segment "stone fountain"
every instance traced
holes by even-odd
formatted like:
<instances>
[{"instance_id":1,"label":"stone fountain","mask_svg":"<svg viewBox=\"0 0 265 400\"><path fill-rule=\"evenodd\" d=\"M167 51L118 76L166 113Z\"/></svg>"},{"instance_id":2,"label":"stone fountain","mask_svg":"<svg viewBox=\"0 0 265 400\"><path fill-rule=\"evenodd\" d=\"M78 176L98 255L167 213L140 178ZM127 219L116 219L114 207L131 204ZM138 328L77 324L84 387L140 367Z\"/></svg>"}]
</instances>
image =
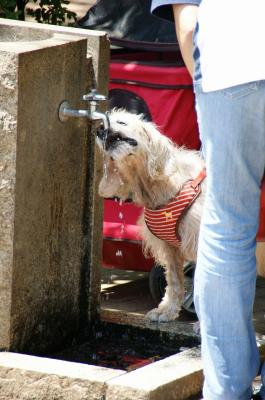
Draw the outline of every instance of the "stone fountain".
<instances>
[{"instance_id":1,"label":"stone fountain","mask_svg":"<svg viewBox=\"0 0 265 400\"><path fill-rule=\"evenodd\" d=\"M81 330L88 327L91 319L96 318L99 306L100 278L102 204L96 193L98 175L101 168L94 145L94 123L87 119L69 121L66 125L58 119L58 109L61 102L66 99L77 108L87 107L81 96L95 86L105 95L107 91L109 44L105 33L87 31L79 29L40 25L1 19L0 24L0 231L0 349L33 352L37 349L44 352L72 339Z\"/></svg>"}]
</instances>

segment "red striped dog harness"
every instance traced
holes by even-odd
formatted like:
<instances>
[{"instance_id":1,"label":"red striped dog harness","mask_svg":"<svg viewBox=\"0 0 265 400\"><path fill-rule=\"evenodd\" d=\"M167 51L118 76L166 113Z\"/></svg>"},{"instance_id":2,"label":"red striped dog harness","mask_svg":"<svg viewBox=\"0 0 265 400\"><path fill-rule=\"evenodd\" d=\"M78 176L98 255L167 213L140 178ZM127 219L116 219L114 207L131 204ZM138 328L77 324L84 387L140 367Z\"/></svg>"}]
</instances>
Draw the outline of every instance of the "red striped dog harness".
<instances>
[{"instance_id":1,"label":"red striped dog harness","mask_svg":"<svg viewBox=\"0 0 265 400\"><path fill-rule=\"evenodd\" d=\"M178 233L178 226L181 219L185 214L189 208L199 195L201 191L200 185L206 176L206 172L204 168L198 176L198 177L185 183L183 187L179 193L166 205L154 210L147 208L144 209L144 217L147 226L152 233L160 239L165 241L174 246L179 247L181 243L181 239Z\"/></svg>"}]
</instances>

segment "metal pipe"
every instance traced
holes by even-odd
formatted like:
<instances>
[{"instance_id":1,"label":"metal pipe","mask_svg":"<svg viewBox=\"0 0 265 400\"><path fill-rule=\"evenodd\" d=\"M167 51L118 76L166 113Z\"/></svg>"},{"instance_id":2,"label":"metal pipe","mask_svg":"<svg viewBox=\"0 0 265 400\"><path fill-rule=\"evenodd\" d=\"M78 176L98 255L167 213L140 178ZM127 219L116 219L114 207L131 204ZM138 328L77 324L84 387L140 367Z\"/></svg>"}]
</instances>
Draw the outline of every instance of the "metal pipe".
<instances>
[{"instance_id":1,"label":"metal pipe","mask_svg":"<svg viewBox=\"0 0 265 400\"><path fill-rule=\"evenodd\" d=\"M69 118L86 118L92 120L101 120L103 121L103 125L105 130L108 130L110 126L108 117L105 113L94 110L91 112L88 110L76 109L72 109L68 101L64 101L60 104L58 114L61 122L65 122Z\"/></svg>"},{"instance_id":2,"label":"metal pipe","mask_svg":"<svg viewBox=\"0 0 265 400\"><path fill-rule=\"evenodd\" d=\"M68 101L64 101L60 104L59 109L59 118L61 122L63 122L72 117L77 118L88 118L89 114L89 111L87 110L72 109Z\"/></svg>"}]
</instances>

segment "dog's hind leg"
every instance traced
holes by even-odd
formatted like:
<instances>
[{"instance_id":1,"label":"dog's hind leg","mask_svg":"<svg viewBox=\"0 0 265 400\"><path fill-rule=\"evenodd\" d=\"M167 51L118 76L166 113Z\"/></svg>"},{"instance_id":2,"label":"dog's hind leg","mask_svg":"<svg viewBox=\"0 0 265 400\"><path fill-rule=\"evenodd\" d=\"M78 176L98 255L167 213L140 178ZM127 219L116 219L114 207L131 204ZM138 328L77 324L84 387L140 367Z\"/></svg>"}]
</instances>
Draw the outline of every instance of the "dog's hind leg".
<instances>
[{"instance_id":1,"label":"dog's hind leg","mask_svg":"<svg viewBox=\"0 0 265 400\"><path fill-rule=\"evenodd\" d=\"M171 321L177 318L181 309L184 293L184 281L183 266L184 260L179 254L174 263L167 264L165 268L165 272L167 284L165 294L163 298L158 307L154 309L147 313L146 318L151 321L166 322Z\"/></svg>"}]
</instances>

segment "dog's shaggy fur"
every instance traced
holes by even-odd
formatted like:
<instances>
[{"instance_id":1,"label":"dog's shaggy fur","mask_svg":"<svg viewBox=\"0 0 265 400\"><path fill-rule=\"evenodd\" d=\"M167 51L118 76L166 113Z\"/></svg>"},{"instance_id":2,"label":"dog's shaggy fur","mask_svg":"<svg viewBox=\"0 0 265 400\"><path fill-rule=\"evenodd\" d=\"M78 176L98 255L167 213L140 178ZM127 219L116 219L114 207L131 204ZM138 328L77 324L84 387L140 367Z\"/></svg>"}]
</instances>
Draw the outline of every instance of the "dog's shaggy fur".
<instances>
[{"instance_id":1,"label":"dog's shaggy fur","mask_svg":"<svg viewBox=\"0 0 265 400\"><path fill-rule=\"evenodd\" d=\"M97 141L103 152L104 160L104 173L99 186L99 194L104 197L112 197L116 196L124 200L130 198L138 205L154 209L167 203L179 192L186 181L196 178L205 165L197 151L192 151L175 145L165 136L160 133L153 123L144 121L142 117L123 110L114 110L109 114L110 124L110 129L106 136L99 130ZM179 227L179 233L181 237L181 245L178 249L153 235L144 222L144 218L140 219L141 230L145 252L151 254L157 263L165 267L167 285L165 295L158 307L152 310L147 314L147 318L152 321L166 322L177 318L183 301L184 289L183 264L185 260L196 261L198 234L204 198L205 180L201 184L201 194L191 206L181 221Z\"/></svg>"}]
</instances>

